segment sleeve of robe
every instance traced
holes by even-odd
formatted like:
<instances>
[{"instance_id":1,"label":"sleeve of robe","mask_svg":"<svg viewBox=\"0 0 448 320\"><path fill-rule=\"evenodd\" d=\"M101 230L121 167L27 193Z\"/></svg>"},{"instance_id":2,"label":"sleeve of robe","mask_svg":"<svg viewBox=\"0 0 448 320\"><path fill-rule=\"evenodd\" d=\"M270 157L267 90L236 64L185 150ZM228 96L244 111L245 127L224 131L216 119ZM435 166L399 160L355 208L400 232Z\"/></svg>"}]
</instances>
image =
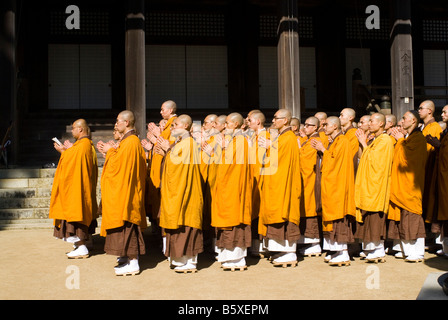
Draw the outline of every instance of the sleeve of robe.
<instances>
[{"instance_id":1,"label":"sleeve of robe","mask_svg":"<svg viewBox=\"0 0 448 320\"><path fill-rule=\"evenodd\" d=\"M301 182L299 149L296 136L291 130L279 135L278 139L274 140L267 153L269 158L263 169L268 169L262 171L263 177L263 183L261 191L261 202L260 215L259 234L266 235L266 228L262 227L270 224L281 223L288 221L298 225L300 221Z\"/></svg>"},{"instance_id":2,"label":"sleeve of robe","mask_svg":"<svg viewBox=\"0 0 448 320\"><path fill-rule=\"evenodd\" d=\"M160 188L161 167L163 156L159 154L153 152L151 158L151 165L149 169L150 171L150 178L155 188ZM177 118L175 117L171 117L167 122L161 134L161 137L167 140L171 139L170 138L170 130L172 122Z\"/></svg>"},{"instance_id":3,"label":"sleeve of robe","mask_svg":"<svg viewBox=\"0 0 448 320\"><path fill-rule=\"evenodd\" d=\"M321 181L322 217L322 222L330 222L336 220L341 219L347 215L351 215L355 216L356 212L356 208L354 200L354 174L352 149L349 141L345 135L338 135L335 139L327 151L324 152L322 161L321 170L322 174Z\"/></svg>"},{"instance_id":4,"label":"sleeve of robe","mask_svg":"<svg viewBox=\"0 0 448 320\"><path fill-rule=\"evenodd\" d=\"M251 225L252 201L252 189L253 183L252 172L248 158L248 143L246 139L243 135L237 135L231 140L229 144L223 152L224 154L223 161L217 165L216 179L212 196L212 218L211 223L213 227L226 228L237 226L241 224Z\"/></svg>"},{"instance_id":5,"label":"sleeve of robe","mask_svg":"<svg viewBox=\"0 0 448 320\"><path fill-rule=\"evenodd\" d=\"M348 138L352 155L352 159L357 155L359 148L359 142L357 136L356 138L356 133L357 129L355 128L350 128L345 134L346 137Z\"/></svg>"},{"instance_id":6,"label":"sleeve of robe","mask_svg":"<svg viewBox=\"0 0 448 320\"><path fill-rule=\"evenodd\" d=\"M124 221L128 221L134 224L138 225L142 228L146 228L146 215L144 203L146 172L146 156L138 136L132 135L121 141L119 146L115 151L112 147L107 153L101 179L102 203L102 212L101 235L106 237L106 230L120 227L124 225Z\"/></svg>"},{"instance_id":7,"label":"sleeve of robe","mask_svg":"<svg viewBox=\"0 0 448 320\"><path fill-rule=\"evenodd\" d=\"M300 149L300 165L302 184L301 209L301 217L313 217L317 215L316 208L315 189L316 171L317 150L311 147L310 140L315 139L321 141L323 140L319 137L312 137L304 143Z\"/></svg>"},{"instance_id":8,"label":"sleeve of robe","mask_svg":"<svg viewBox=\"0 0 448 320\"><path fill-rule=\"evenodd\" d=\"M363 152L359 164L357 174L355 180L355 202L357 209L373 212L382 212L387 213L389 206L391 172L394 149L392 141L387 134L380 134ZM357 211L357 220L362 223L361 217Z\"/></svg>"},{"instance_id":9,"label":"sleeve of robe","mask_svg":"<svg viewBox=\"0 0 448 320\"><path fill-rule=\"evenodd\" d=\"M177 229L182 226L187 226L198 229L202 229L202 222L203 200L200 166L200 154L197 143L190 137L179 141L167 154L164 162L164 166L161 183L161 199L160 226L167 229Z\"/></svg>"},{"instance_id":10,"label":"sleeve of robe","mask_svg":"<svg viewBox=\"0 0 448 320\"><path fill-rule=\"evenodd\" d=\"M448 220L448 134L444 134L446 135L442 139L440 149L439 149L437 177L438 181L438 208L437 221L444 221Z\"/></svg>"},{"instance_id":11,"label":"sleeve of robe","mask_svg":"<svg viewBox=\"0 0 448 320\"><path fill-rule=\"evenodd\" d=\"M52 188L50 204L49 217L56 220L65 220L69 222L78 222L83 224L89 226L96 211L97 206L96 199L96 181L92 178L97 176L97 168L94 163L94 155L92 151L92 144L90 139L84 138L75 142L73 146L69 148L61 154L54 178Z\"/></svg>"},{"instance_id":12,"label":"sleeve of robe","mask_svg":"<svg viewBox=\"0 0 448 320\"><path fill-rule=\"evenodd\" d=\"M388 220L400 221L400 208L404 209L410 212L421 215L422 213L422 198L424 189L426 154L426 139L420 131L414 131L405 139L403 138L398 140L395 148L391 174L390 208L389 206Z\"/></svg>"}]
</instances>

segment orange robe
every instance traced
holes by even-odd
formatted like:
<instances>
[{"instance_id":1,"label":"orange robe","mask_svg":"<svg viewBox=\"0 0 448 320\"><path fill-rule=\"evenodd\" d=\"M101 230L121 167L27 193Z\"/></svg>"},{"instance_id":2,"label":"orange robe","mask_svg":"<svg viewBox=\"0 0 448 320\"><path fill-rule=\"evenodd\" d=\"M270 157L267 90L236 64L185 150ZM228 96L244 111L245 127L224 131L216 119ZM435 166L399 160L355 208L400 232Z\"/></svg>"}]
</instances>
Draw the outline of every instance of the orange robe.
<instances>
[{"instance_id":1,"label":"orange robe","mask_svg":"<svg viewBox=\"0 0 448 320\"><path fill-rule=\"evenodd\" d=\"M317 150L312 147L310 141L314 139L322 141L319 134L313 134L308 140L304 141L300 150L300 167L302 183L301 208L301 217L313 217L317 216L316 208L315 187L316 176L317 154Z\"/></svg>"},{"instance_id":2,"label":"orange robe","mask_svg":"<svg viewBox=\"0 0 448 320\"><path fill-rule=\"evenodd\" d=\"M112 148L107 152L102 174L101 179L102 203L102 211L101 236L106 236L106 230L123 226L125 221L138 225L143 229L147 227L144 202L146 175L146 156L140 141L134 133L122 139L117 149Z\"/></svg>"},{"instance_id":3,"label":"orange robe","mask_svg":"<svg viewBox=\"0 0 448 320\"><path fill-rule=\"evenodd\" d=\"M161 172L163 156L154 152L154 146L149 159L147 189L145 199L146 197L146 209L154 221L156 220L159 212L160 206L160 189ZM169 140L171 132L170 130L172 122L178 117L172 116L167 122L160 136L166 140Z\"/></svg>"},{"instance_id":4,"label":"orange robe","mask_svg":"<svg viewBox=\"0 0 448 320\"><path fill-rule=\"evenodd\" d=\"M427 223L431 222L433 212L429 213L429 208L435 200L434 193L436 186L434 177L436 165L436 159L437 153L435 149L431 144L427 143L427 159L425 169L425 190L423 196L423 215ZM434 119L431 122L424 126L422 132L425 137L430 135L440 140L442 129L438 123Z\"/></svg>"},{"instance_id":5,"label":"orange robe","mask_svg":"<svg viewBox=\"0 0 448 320\"><path fill-rule=\"evenodd\" d=\"M203 195L200 168L200 154L198 145L193 138L188 137L175 144L165 157L164 165L161 182L161 197L160 220L160 227L167 229L177 229L183 226L186 226L202 230Z\"/></svg>"},{"instance_id":6,"label":"orange robe","mask_svg":"<svg viewBox=\"0 0 448 320\"><path fill-rule=\"evenodd\" d=\"M236 133L235 135L226 137L231 139L223 153L224 155L222 163L217 164L216 179L214 189L212 195L212 209L211 226L219 228L230 229L241 224L251 225L252 201L252 189L253 183L252 178L252 174L248 159L248 142L242 133Z\"/></svg>"},{"instance_id":7,"label":"orange robe","mask_svg":"<svg viewBox=\"0 0 448 320\"><path fill-rule=\"evenodd\" d=\"M357 136L356 138L356 133L357 129L352 127L350 127L345 133L344 135L348 138L350 145L352 156L352 158L356 156L358 152L359 148L359 142Z\"/></svg>"},{"instance_id":8,"label":"orange robe","mask_svg":"<svg viewBox=\"0 0 448 320\"><path fill-rule=\"evenodd\" d=\"M355 180L355 202L357 209L357 221L362 223L360 212L361 209L369 212L382 212L387 213L389 206L391 172L394 149L393 142L387 134L383 133L373 140L363 151L359 164L357 174Z\"/></svg>"},{"instance_id":9,"label":"orange robe","mask_svg":"<svg viewBox=\"0 0 448 320\"><path fill-rule=\"evenodd\" d=\"M55 219L54 223L57 227L62 219L68 222L78 222L84 225L89 226L93 219L97 219L97 208L96 189L98 173L97 160L97 156L90 139L85 137L78 140L69 148L61 154L54 178L53 183L50 203L49 218Z\"/></svg>"},{"instance_id":10,"label":"orange robe","mask_svg":"<svg viewBox=\"0 0 448 320\"><path fill-rule=\"evenodd\" d=\"M260 175L262 168L262 163L266 153L266 149L259 146L258 141L259 137L263 137L269 140L269 133L265 128L259 132L255 133L250 139L249 155L249 159L252 170L253 180L252 205L252 220L253 220L259 217L260 206L261 200L260 196L262 183L263 183L262 176Z\"/></svg>"},{"instance_id":11,"label":"orange robe","mask_svg":"<svg viewBox=\"0 0 448 320\"><path fill-rule=\"evenodd\" d=\"M266 153L268 161L264 164L261 172L263 181L261 192L261 204L259 218L259 234L266 236L267 225L288 222L292 222L298 226L300 221L301 182L300 171L300 159L297 138L290 128L281 133L271 142L271 146Z\"/></svg>"},{"instance_id":12,"label":"orange robe","mask_svg":"<svg viewBox=\"0 0 448 320\"><path fill-rule=\"evenodd\" d=\"M323 231L332 231L332 221L341 219L348 215L356 216L356 208L354 198L354 180L353 151L350 142L346 135L340 133L329 146L328 150L324 152L322 161L321 170L322 174L321 179L322 218L323 226Z\"/></svg>"},{"instance_id":13,"label":"orange robe","mask_svg":"<svg viewBox=\"0 0 448 320\"><path fill-rule=\"evenodd\" d=\"M435 149L436 155L435 166L429 196L428 209L425 222L430 223L432 222L448 220L448 135L445 130L445 134L441 134L441 147Z\"/></svg>"},{"instance_id":14,"label":"orange robe","mask_svg":"<svg viewBox=\"0 0 448 320\"><path fill-rule=\"evenodd\" d=\"M391 176L390 206L389 208L388 219L396 221L400 221L401 209L404 209L415 214L422 215L422 198L424 189L426 154L426 140L421 131L416 129L405 139L403 138L398 140L395 148Z\"/></svg>"}]
</instances>

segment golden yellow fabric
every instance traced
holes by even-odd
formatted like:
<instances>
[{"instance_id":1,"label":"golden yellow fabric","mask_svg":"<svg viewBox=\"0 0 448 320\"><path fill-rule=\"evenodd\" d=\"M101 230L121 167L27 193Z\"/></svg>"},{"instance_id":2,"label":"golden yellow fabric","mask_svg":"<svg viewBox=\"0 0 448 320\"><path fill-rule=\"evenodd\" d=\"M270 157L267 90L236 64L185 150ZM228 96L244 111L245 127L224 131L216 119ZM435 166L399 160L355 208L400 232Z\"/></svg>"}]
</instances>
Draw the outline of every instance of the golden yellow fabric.
<instances>
[{"instance_id":1,"label":"golden yellow fabric","mask_svg":"<svg viewBox=\"0 0 448 320\"><path fill-rule=\"evenodd\" d=\"M442 129L438 122L434 121L425 126L424 127L422 131L422 132L425 137L429 135L435 137L440 140L440 137L443 130ZM427 142L427 147L428 155L432 152L434 151L434 147L428 143Z\"/></svg>"},{"instance_id":2,"label":"golden yellow fabric","mask_svg":"<svg viewBox=\"0 0 448 320\"><path fill-rule=\"evenodd\" d=\"M354 200L354 173L352 148L349 140L346 135L339 134L329 146L328 150L324 152L322 161L321 170L322 174L321 179L322 218L323 225L329 228L324 231L330 231L332 227L329 222L343 218L347 215L351 215L355 216L356 212L356 208Z\"/></svg>"},{"instance_id":3,"label":"golden yellow fabric","mask_svg":"<svg viewBox=\"0 0 448 320\"><path fill-rule=\"evenodd\" d=\"M161 183L161 197L160 220L160 227L167 229L177 229L182 226L187 226L202 230L203 199L200 166L200 154L198 145L193 138L189 137L175 144L165 157L164 165Z\"/></svg>"},{"instance_id":4,"label":"golden yellow fabric","mask_svg":"<svg viewBox=\"0 0 448 320\"><path fill-rule=\"evenodd\" d=\"M303 143L300 149L300 167L302 183L301 208L301 217L312 217L317 216L316 208L315 189L316 172L317 150L312 147L310 141L314 139L321 141L322 140L319 134L315 134Z\"/></svg>"},{"instance_id":5,"label":"golden yellow fabric","mask_svg":"<svg viewBox=\"0 0 448 320\"><path fill-rule=\"evenodd\" d=\"M329 144L329 137L325 134L324 130L322 130L318 132L319 134L319 136L325 148L328 148Z\"/></svg>"},{"instance_id":6,"label":"golden yellow fabric","mask_svg":"<svg viewBox=\"0 0 448 320\"><path fill-rule=\"evenodd\" d=\"M106 236L106 230L120 227L124 225L124 221L128 221L143 228L147 227L144 203L146 172L146 157L139 138L135 135L131 135L124 138L120 143L117 149L112 148L107 152L102 174L101 179L102 203L102 213L101 236Z\"/></svg>"},{"instance_id":7,"label":"golden yellow fabric","mask_svg":"<svg viewBox=\"0 0 448 320\"><path fill-rule=\"evenodd\" d=\"M391 171L394 152L393 142L387 134L383 133L378 136L373 142L364 149L359 163L355 180L355 202L357 209L373 212L382 212L387 213L389 208L390 188ZM360 212L357 210L357 221L362 223Z\"/></svg>"},{"instance_id":8,"label":"golden yellow fabric","mask_svg":"<svg viewBox=\"0 0 448 320\"><path fill-rule=\"evenodd\" d=\"M345 136L348 138L350 145L352 156L352 162L354 157L356 155L357 155L359 148L359 142L357 136L356 138L356 133L357 129L355 128L351 128L345 132Z\"/></svg>"},{"instance_id":9,"label":"golden yellow fabric","mask_svg":"<svg viewBox=\"0 0 448 320\"><path fill-rule=\"evenodd\" d=\"M213 227L224 228L233 227L242 224L250 225L251 223L253 178L248 158L248 142L242 133L237 133L233 136L230 136L225 139L231 139L229 144L223 152L223 162L217 164L216 178L212 195L212 211L211 224Z\"/></svg>"},{"instance_id":10,"label":"golden yellow fabric","mask_svg":"<svg viewBox=\"0 0 448 320\"><path fill-rule=\"evenodd\" d=\"M249 147L249 159L252 170L253 179L252 198L252 221L260 216L259 215L261 200L260 196L262 183L263 183L262 176L260 175L263 161L265 158L266 153L266 149L259 146L258 143L259 138L264 137L262 138L269 139L270 136L269 133L265 128L259 132L253 135L250 140Z\"/></svg>"},{"instance_id":11,"label":"golden yellow fabric","mask_svg":"<svg viewBox=\"0 0 448 320\"><path fill-rule=\"evenodd\" d=\"M263 166L261 174L262 174L263 183L261 189L261 204L259 216L259 233L266 236L266 226L270 224L281 223L288 221L298 225L300 221L301 182L300 171L300 160L299 149L296 136L289 128L274 139L267 153L266 153L269 158Z\"/></svg>"},{"instance_id":12,"label":"golden yellow fabric","mask_svg":"<svg viewBox=\"0 0 448 320\"><path fill-rule=\"evenodd\" d=\"M391 184L390 199L391 205L389 209L388 219L398 221L400 220L399 210L397 207L401 208L416 214L422 214L422 198L424 189L426 154L426 140L422 133L417 129L412 132L406 139L403 138L398 140L395 148L391 174Z\"/></svg>"},{"instance_id":13,"label":"golden yellow fabric","mask_svg":"<svg viewBox=\"0 0 448 320\"><path fill-rule=\"evenodd\" d=\"M68 222L78 222L84 225L89 226L92 220L97 217L97 210L96 189L98 170L96 159L96 153L93 148L91 140L87 138L81 138L74 143L72 147L69 148L61 154L55 174L53 182L50 203L49 218L55 219L55 226L59 225L59 220L65 220Z\"/></svg>"},{"instance_id":14,"label":"golden yellow fabric","mask_svg":"<svg viewBox=\"0 0 448 320\"><path fill-rule=\"evenodd\" d=\"M161 165L163 157L162 155L156 153L152 153L151 160L151 164L149 168L150 170L150 176L152 183L156 189L160 187L161 169ZM167 140L169 140L171 131L170 130L172 123L177 117L172 116L174 117L169 118L161 134L161 137Z\"/></svg>"}]
</instances>

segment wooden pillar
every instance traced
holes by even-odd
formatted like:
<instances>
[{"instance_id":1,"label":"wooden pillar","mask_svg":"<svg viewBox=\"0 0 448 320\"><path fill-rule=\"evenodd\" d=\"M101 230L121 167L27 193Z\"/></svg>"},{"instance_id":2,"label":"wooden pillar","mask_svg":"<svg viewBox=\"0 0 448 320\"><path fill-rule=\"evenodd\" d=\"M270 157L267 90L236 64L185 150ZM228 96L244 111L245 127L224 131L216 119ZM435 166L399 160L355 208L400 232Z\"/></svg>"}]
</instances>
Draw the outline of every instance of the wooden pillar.
<instances>
[{"instance_id":1,"label":"wooden pillar","mask_svg":"<svg viewBox=\"0 0 448 320\"><path fill-rule=\"evenodd\" d=\"M5 0L0 3L0 108L1 112L0 121L0 144L11 122L13 125L11 133L12 141L9 151L9 164L14 164L17 160L19 140L18 139L18 114L16 106L16 0Z\"/></svg>"},{"instance_id":2,"label":"wooden pillar","mask_svg":"<svg viewBox=\"0 0 448 320\"><path fill-rule=\"evenodd\" d=\"M404 113L409 110L414 109L414 94L413 71L413 57L411 27L411 0L392 0L392 27L390 35L391 46L390 50L391 56L392 98L392 113L400 119Z\"/></svg>"},{"instance_id":3,"label":"wooden pillar","mask_svg":"<svg viewBox=\"0 0 448 320\"><path fill-rule=\"evenodd\" d=\"M278 42L277 46L278 66L278 81L279 109L284 108L290 110L294 117L300 118L301 114L300 101L300 80L299 57L298 13L297 0L281 0L280 5L280 19L278 29Z\"/></svg>"},{"instance_id":4,"label":"wooden pillar","mask_svg":"<svg viewBox=\"0 0 448 320\"><path fill-rule=\"evenodd\" d=\"M136 119L135 127L141 139L146 136L146 116L145 93L145 29L144 0L127 0L125 46L126 90L126 109L133 111Z\"/></svg>"}]
</instances>

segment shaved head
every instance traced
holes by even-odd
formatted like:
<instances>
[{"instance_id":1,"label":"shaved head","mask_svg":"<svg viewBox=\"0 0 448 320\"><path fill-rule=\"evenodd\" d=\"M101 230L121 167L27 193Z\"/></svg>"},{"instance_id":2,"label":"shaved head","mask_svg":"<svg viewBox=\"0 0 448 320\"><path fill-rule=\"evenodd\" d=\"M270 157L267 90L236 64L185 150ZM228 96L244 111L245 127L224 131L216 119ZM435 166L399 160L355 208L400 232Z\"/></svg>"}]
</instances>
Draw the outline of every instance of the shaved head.
<instances>
[{"instance_id":1,"label":"shaved head","mask_svg":"<svg viewBox=\"0 0 448 320\"><path fill-rule=\"evenodd\" d=\"M341 128L341 123L339 118L334 116L331 116L327 118L326 123L328 124L335 125L338 130L342 129Z\"/></svg>"},{"instance_id":2,"label":"shaved head","mask_svg":"<svg viewBox=\"0 0 448 320\"><path fill-rule=\"evenodd\" d=\"M244 119L241 114L234 112L236 113L233 113L229 114L227 118L234 122L238 124L237 128L240 128L243 123L244 123Z\"/></svg>"},{"instance_id":3,"label":"shaved head","mask_svg":"<svg viewBox=\"0 0 448 320\"><path fill-rule=\"evenodd\" d=\"M292 117L291 111L287 109L279 109L276 113L277 116L280 117L285 117L287 121L287 124L290 124Z\"/></svg>"},{"instance_id":4,"label":"shaved head","mask_svg":"<svg viewBox=\"0 0 448 320\"><path fill-rule=\"evenodd\" d=\"M249 117L260 121L260 125L263 126L265 125L266 118L264 114L260 111L255 111L257 112L252 112Z\"/></svg>"},{"instance_id":5,"label":"shaved head","mask_svg":"<svg viewBox=\"0 0 448 320\"><path fill-rule=\"evenodd\" d=\"M319 127L320 123L320 121L317 117L313 116L310 117L306 119L305 123L314 125L318 127Z\"/></svg>"},{"instance_id":6,"label":"shaved head","mask_svg":"<svg viewBox=\"0 0 448 320\"><path fill-rule=\"evenodd\" d=\"M320 121L328 119L327 118L327 114L324 112L318 112L313 116L319 119Z\"/></svg>"},{"instance_id":7,"label":"shaved head","mask_svg":"<svg viewBox=\"0 0 448 320\"><path fill-rule=\"evenodd\" d=\"M188 115L182 114L184 115L180 115L176 120L180 121L184 126L185 124L185 129L189 131L191 129L192 123L192 118Z\"/></svg>"},{"instance_id":8,"label":"shaved head","mask_svg":"<svg viewBox=\"0 0 448 320\"><path fill-rule=\"evenodd\" d=\"M134 127L135 121L135 117L133 112L129 110L125 110L121 112L120 112L118 116L118 118L121 118L121 120L125 120L129 122L128 128L129 127Z\"/></svg>"},{"instance_id":9,"label":"shaved head","mask_svg":"<svg viewBox=\"0 0 448 320\"><path fill-rule=\"evenodd\" d=\"M294 117L293 117L290 122L291 127L292 126L296 126L299 127L300 125L300 120L298 118Z\"/></svg>"},{"instance_id":10,"label":"shaved head","mask_svg":"<svg viewBox=\"0 0 448 320\"><path fill-rule=\"evenodd\" d=\"M426 100L424 101L420 104L420 107L425 108L426 108L432 111L433 114L435 111L435 105L433 101L429 100Z\"/></svg>"}]
</instances>

